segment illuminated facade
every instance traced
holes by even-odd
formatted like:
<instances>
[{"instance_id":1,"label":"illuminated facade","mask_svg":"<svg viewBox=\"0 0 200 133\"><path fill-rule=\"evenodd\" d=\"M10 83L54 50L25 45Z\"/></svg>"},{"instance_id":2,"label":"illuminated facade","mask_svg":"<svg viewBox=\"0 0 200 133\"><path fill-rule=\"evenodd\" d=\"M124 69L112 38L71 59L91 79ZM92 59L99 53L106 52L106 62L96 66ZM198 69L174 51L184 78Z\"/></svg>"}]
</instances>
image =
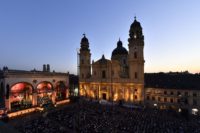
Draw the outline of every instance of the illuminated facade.
<instances>
[{"instance_id":1,"label":"illuminated facade","mask_svg":"<svg viewBox=\"0 0 200 133\"><path fill-rule=\"evenodd\" d=\"M143 55L144 41L144 37L142 32L142 28L139 22L135 19L131 26L130 26L128 43L129 51L124 48L121 40L117 41L117 47L113 51L111 56L111 60L106 59L103 55L101 59L91 62L91 55L89 47L89 42L85 35L84 36L81 41L81 46L79 56L79 81L80 95L96 99L101 99L113 101L117 101L122 100L126 102L136 103L140 103L144 101L144 59Z\"/></svg>"},{"instance_id":2,"label":"illuminated facade","mask_svg":"<svg viewBox=\"0 0 200 133\"><path fill-rule=\"evenodd\" d=\"M5 66L4 70L0 71L0 79L1 87L0 85L1 101L5 101L5 106L8 110L9 111L14 111L26 108L44 105L48 102L55 104L60 101L67 99L69 94L68 90L69 84L69 75L68 73L64 73L50 72L50 67L45 65L45 67L43 67L43 71L38 71L34 70L32 71L10 70L6 67Z\"/></svg>"}]
</instances>

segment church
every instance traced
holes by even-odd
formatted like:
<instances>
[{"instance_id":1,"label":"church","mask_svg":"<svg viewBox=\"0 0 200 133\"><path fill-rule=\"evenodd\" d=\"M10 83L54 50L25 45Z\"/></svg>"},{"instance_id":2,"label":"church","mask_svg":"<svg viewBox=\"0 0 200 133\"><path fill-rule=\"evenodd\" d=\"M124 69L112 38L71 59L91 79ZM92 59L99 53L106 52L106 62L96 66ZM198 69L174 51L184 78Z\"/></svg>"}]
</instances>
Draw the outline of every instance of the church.
<instances>
[{"instance_id":1,"label":"church","mask_svg":"<svg viewBox=\"0 0 200 133\"><path fill-rule=\"evenodd\" d=\"M144 46L144 38L140 22L136 21L136 16L134 21L130 26L128 42L128 50L124 47L122 42L119 38L116 48L112 52L111 59L106 59L104 55L97 61L91 61L91 54L89 46L89 41L85 34L81 40L81 44L79 56L78 61L79 61L78 65L79 73L79 80L80 96L84 96L90 98L101 100L102 99L110 101L121 101L133 103L143 103L144 99L144 56L143 52Z\"/></svg>"}]
</instances>

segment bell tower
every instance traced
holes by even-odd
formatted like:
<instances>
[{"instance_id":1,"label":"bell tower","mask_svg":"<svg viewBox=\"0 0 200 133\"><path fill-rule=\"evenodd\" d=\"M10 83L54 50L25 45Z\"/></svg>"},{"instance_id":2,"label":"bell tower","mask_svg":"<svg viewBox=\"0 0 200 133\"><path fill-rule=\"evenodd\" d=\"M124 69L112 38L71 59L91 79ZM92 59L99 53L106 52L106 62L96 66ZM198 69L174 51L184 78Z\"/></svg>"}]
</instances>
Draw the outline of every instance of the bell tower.
<instances>
[{"instance_id":1,"label":"bell tower","mask_svg":"<svg viewBox=\"0 0 200 133\"><path fill-rule=\"evenodd\" d=\"M136 16L135 19L131 26L130 25L129 36L129 40L128 38L129 45L128 43L129 51L128 59L129 65L129 76L131 80L131 82L140 84L144 84L144 58L143 54L144 44L144 37L142 32L142 28L140 24L136 19Z\"/></svg>"},{"instance_id":2,"label":"bell tower","mask_svg":"<svg viewBox=\"0 0 200 133\"><path fill-rule=\"evenodd\" d=\"M79 59L79 66L80 64L79 68L80 66L79 77L80 81L83 81L85 79L90 78L91 74L91 55L89 47L89 43L88 39L87 39L85 34L83 34L83 38L81 39L81 43L80 43L81 45Z\"/></svg>"}]
</instances>

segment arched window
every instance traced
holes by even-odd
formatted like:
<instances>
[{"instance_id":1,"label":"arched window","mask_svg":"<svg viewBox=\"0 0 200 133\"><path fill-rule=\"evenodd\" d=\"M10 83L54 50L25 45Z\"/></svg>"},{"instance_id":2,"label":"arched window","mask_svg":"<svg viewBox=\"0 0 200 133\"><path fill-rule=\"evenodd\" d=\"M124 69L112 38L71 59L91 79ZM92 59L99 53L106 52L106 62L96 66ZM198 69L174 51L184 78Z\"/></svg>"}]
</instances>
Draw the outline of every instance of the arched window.
<instances>
[{"instance_id":1,"label":"arched window","mask_svg":"<svg viewBox=\"0 0 200 133\"><path fill-rule=\"evenodd\" d=\"M126 59L123 59L123 64L126 64Z\"/></svg>"},{"instance_id":2,"label":"arched window","mask_svg":"<svg viewBox=\"0 0 200 133\"><path fill-rule=\"evenodd\" d=\"M138 75L136 71L135 73L135 79L139 78L138 77Z\"/></svg>"},{"instance_id":3,"label":"arched window","mask_svg":"<svg viewBox=\"0 0 200 133\"><path fill-rule=\"evenodd\" d=\"M137 56L137 52L134 52L134 57L136 60Z\"/></svg>"},{"instance_id":4,"label":"arched window","mask_svg":"<svg viewBox=\"0 0 200 133\"><path fill-rule=\"evenodd\" d=\"M102 72L102 78L106 78L106 73L104 69Z\"/></svg>"}]
</instances>

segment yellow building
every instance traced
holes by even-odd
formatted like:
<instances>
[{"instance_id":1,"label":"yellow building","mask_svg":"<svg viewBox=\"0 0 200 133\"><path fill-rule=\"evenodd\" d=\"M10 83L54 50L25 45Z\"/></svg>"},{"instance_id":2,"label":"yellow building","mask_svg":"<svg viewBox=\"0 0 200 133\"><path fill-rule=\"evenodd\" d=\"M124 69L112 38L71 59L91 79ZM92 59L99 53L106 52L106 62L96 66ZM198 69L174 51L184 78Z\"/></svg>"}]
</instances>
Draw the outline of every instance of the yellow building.
<instances>
[{"instance_id":1,"label":"yellow building","mask_svg":"<svg viewBox=\"0 0 200 133\"><path fill-rule=\"evenodd\" d=\"M119 40L117 43L117 47L112 51L111 60L107 59L103 55L101 59L91 62L91 55L89 47L89 42L85 35L84 36L81 41L81 46L79 56L79 81L80 95L96 99L112 100L117 101L122 100L128 102L136 103L140 103L144 101L144 58L143 54L144 42L144 37L142 32L142 28L139 22L135 18L134 22L131 24L129 32L128 45L129 50L123 47L122 41Z\"/></svg>"}]
</instances>

